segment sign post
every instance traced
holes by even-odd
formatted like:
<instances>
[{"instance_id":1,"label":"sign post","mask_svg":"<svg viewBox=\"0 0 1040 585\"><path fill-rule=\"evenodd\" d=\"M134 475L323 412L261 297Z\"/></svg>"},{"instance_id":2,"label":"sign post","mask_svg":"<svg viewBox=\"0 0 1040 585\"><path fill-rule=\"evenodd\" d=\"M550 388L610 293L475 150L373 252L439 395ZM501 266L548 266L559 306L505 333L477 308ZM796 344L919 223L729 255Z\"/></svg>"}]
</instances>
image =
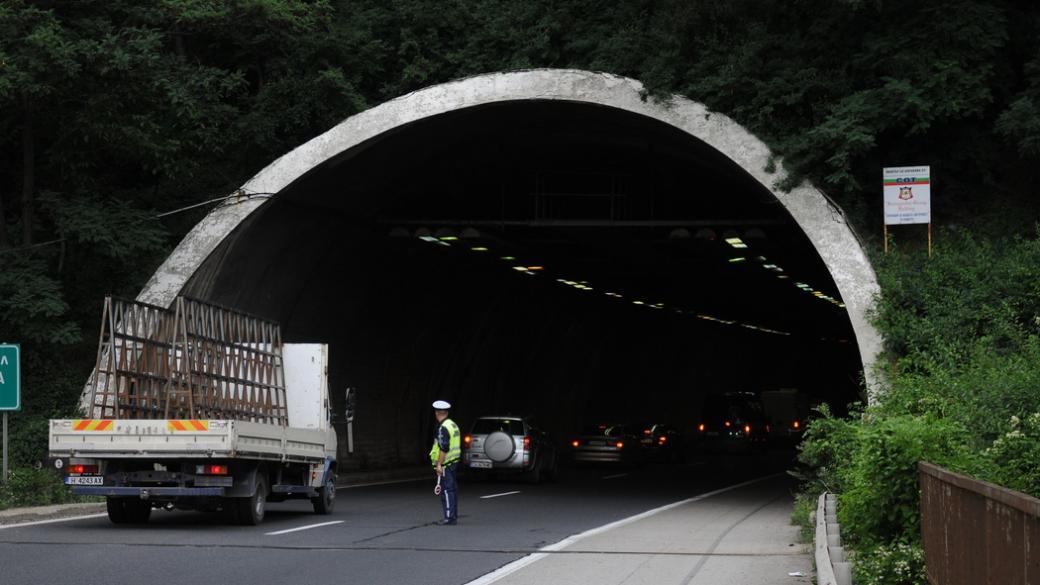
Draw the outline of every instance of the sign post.
<instances>
[{"instance_id":1,"label":"sign post","mask_svg":"<svg viewBox=\"0 0 1040 585\"><path fill-rule=\"evenodd\" d=\"M930 166L891 167L883 168L884 240L884 251L887 255L887 237L889 225L928 224L928 255L931 256L931 245Z\"/></svg>"},{"instance_id":2,"label":"sign post","mask_svg":"<svg viewBox=\"0 0 1040 585\"><path fill-rule=\"evenodd\" d=\"M7 483L8 475L8 411L18 411L21 407L20 348L19 344L0 344L0 410L3 416L2 447L2 483Z\"/></svg>"}]
</instances>

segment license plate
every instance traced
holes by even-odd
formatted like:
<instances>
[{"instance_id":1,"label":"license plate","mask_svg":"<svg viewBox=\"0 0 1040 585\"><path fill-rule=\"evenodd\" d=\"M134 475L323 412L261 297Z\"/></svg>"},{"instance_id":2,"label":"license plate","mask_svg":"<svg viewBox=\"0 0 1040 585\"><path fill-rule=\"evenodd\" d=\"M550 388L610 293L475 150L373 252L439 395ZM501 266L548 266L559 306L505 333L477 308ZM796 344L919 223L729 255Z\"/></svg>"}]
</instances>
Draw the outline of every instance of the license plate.
<instances>
[{"instance_id":1,"label":"license plate","mask_svg":"<svg viewBox=\"0 0 1040 585\"><path fill-rule=\"evenodd\" d=\"M589 445L596 446L603 446L606 444L605 441L602 441L592 440L588 442Z\"/></svg>"},{"instance_id":2,"label":"license plate","mask_svg":"<svg viewBox=\"0 0 1040 585\"><path fill-rule=\"evenodd\" d=\"M64 483L67 485L103 485L104 480L103 476L69 476L64 478Z\"/></svg>"},{"instance_id":3,"label":"license plate","mask_svg":"<svg viewBox=\"0 0 1040 585\"><path fill-rule=\"evenodd\" d=\"M489 469L492 468L492 462L488 461L472 460L470 463L470 467L473 468Z\"/></svg>"}]
</instances>

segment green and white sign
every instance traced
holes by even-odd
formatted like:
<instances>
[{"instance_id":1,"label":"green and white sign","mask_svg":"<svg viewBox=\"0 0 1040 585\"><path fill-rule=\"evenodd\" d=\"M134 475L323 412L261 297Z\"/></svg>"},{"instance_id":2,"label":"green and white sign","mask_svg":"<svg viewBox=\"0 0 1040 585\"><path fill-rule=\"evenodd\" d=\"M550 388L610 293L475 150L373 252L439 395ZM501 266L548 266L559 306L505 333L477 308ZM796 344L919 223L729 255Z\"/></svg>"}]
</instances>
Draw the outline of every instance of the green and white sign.
<instances>
[{"instance_id":1,"label":"green and white sign","mask_svg":"<svg viewBox=\"0 0 1040 585\"><path fill-rule=\"evenodd\" d=\"M21 410L20 346L16 344L0 344L0 411L16 411Z\"/></svg>"}]
</instances>

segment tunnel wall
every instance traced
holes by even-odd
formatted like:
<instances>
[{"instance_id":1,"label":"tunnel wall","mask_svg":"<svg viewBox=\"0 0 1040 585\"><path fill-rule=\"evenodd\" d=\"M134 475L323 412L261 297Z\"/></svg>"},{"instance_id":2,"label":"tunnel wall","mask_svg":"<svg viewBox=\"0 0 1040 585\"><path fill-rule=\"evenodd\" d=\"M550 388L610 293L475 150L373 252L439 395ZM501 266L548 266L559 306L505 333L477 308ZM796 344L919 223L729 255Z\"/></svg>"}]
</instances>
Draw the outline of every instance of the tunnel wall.
<instances>
[{"instance_id":1,"label":"tunnel wall","mask_svg":"<svg viewBox=\"0 0 1040 585\"><path fill-rule=\"evenodd\" d=\"M572 70L533 70L476 76L420 90L354 116L270 164L200 222L153 275L137 299L167 307L204 262L238 226L290 184L327 161L379 135L432 116L485 104L523 100L558 100L606 106L646 116L678 128L729 157L776 197L808 236L832 276L848 311L870 390L874 388L873 364L880 349L881 338L865 317L879 289L870 262L842 213L808 182L786 192L775 187L785 177L782 164L770 165L770 153L766 145L724 115L708 111L703 105L677 96L666 102L645 99L643 86L634 80L606 74Z\"/></svg>"}]
</instances>

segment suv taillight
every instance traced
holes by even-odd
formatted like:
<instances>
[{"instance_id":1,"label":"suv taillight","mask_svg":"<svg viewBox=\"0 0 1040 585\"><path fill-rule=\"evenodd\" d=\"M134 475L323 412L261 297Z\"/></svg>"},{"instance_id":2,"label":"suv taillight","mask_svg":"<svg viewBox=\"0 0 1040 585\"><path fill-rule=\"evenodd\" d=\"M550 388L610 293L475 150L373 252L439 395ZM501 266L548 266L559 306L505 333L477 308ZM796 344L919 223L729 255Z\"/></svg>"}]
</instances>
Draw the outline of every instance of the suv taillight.
<instances>
[{"instance_id":1,"label":"suv taillight","mask_svg":"<svg viewBox=\"0 0 1040 585\"><path fill-rule=\"evenodd\" d=\"M530 450L530 446L531 440L529 436L525 436L523 439L523 449L524 451L528 451Z\"/></svg>"},{"instance_id":2,"label":"suv taillight","mask_svg":"<svg viewBox=\"0 0 1040 585\"><path fill-rule=\"evenodd\" d=\"M466 447L470 446L470 445L472 441L472 436L470 435L466 435L463 437L463 441Z\"/></svg>"}]
</instances>

